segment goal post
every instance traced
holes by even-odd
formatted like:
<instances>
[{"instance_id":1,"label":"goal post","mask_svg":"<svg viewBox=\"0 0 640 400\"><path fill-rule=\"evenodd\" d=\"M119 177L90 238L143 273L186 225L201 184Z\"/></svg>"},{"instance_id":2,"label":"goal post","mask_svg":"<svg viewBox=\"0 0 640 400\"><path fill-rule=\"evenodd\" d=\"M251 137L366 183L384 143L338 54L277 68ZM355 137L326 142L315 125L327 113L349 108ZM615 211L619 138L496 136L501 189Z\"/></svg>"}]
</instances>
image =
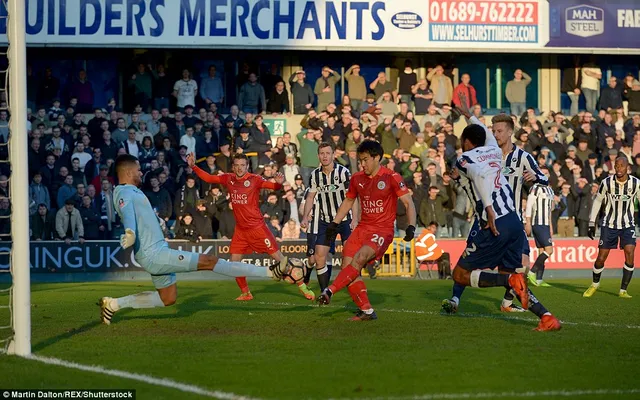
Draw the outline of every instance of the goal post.
<instances>
[{"instance_id":1,"label":"goal post","mask_svg":"<svg viewBox=\"0 0 640 400\"><path fill-rule=\"evenodd\" d=\"M31 354L31 315L30 292L30 254L29 231L28 153L27 110L27 94L26 75L27 71L26 50L26 0L5 0L7 12L8 66L8 78L9 90L7 98L10 117L8 146L11 169L10 185L12 246L10 264L12 279L11 313L14 335L13 339L9 344L8 353L26 357Z\"/></svg>"}]
</instances>

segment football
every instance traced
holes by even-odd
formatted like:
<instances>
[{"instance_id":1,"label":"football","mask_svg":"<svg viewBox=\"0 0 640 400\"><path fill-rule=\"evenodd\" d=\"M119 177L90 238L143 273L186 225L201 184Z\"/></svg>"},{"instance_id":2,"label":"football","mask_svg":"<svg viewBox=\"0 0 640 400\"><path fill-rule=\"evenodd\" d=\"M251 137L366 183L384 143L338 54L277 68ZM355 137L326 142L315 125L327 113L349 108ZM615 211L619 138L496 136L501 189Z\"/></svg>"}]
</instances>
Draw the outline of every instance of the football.
<instances>
[{"instance_id":1,"label":"football","mask_svg":"<svg viewBox=\"0 0 640 400\"><path fill-rule=\"evenodd\" d=\"M302 260L297 258L289 258L283 280L291 284L296 284L304 279L306 272L306 268L307 268Z\"/></svg>"}]
</instances>

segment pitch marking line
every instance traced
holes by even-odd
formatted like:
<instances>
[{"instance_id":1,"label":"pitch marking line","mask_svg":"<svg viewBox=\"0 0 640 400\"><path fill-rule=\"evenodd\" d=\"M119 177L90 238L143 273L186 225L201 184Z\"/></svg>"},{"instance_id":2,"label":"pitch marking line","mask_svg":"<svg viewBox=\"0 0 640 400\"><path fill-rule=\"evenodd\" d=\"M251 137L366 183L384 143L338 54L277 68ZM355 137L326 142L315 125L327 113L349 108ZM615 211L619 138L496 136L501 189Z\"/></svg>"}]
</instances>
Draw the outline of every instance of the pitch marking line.
<instances>
[{"instance_id":1,"label":"pitch marking line","mask_svg":"<svg viewBox=\"0 0 640 400\"><path fill-rule=\"evenodd\" d=\"M532 318L520 317L509 315L498 315L475 313L457 313L456 316L475 318L484 318L502 320L516 320L530 322L538 322L538 318ZM580 325L604 328L615 328L640 329L640 325L622 324L613 324L594 322L576 322L560 321L565 325L576 326ZM257 302L262 305L283 306L304 306L308 307L337 308L349 310L351 309L346 306L320 306L312 304L302 304L283 302ZM395 313L404 313L426 315L443 315L439 312L419 310L397 309L379 309L379 311Z\"/></svg>"},{"instance_id":2,"label":"pitch marking line","mask_svg":"<svg viewBox=\"0 0 640 400\"><path fill-rule=\"evenodd\" d=\"M395 396L389 397L359 398L356 400L440 400L444 399L448 400L459 399L478 399L501 398L515 398L552 397L574 397L585 396L604 395L608 396L613 395L627 395L640 393L640 389L619 390L615 389L603 389L601 390L566 390L530 392L505 392L483 393L446 393L396 397ZM357 399L343 398L337 400L355 400Z\"/></svg>"},{"instance_id":3,"label":"pitch marking line","mask_svg":"<svg viewBox=\"0 0 640 400\"><path fill-rule=\"evenodd\" d=\"M99 366L84 365L55 358L40 356L33 354L24 358L48 364L60 366L68 368L108 375L141 382L156 386L160 386L178 390L179 391L190 393L221 400L258 400L260 399L243 396L228 392L218 391L213 391L193 385L181 383L167 378L157 378L152 376L106 368Z\"/></svg>"}]
</instances>

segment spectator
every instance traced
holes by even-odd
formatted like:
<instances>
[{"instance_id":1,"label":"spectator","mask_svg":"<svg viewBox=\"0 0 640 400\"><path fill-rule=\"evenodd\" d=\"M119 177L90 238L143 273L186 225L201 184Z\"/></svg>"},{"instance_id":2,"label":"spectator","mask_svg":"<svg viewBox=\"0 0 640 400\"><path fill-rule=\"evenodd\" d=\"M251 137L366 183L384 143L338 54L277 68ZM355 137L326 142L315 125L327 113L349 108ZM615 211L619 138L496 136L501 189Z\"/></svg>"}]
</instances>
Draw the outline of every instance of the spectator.
<instances>
[{"instance_id":1,"label":"spectator","mask_svg":"<svg viewBox=\"0 0 640 400\"><path fill-rule=\"evenodd\" d=\"M266 104L265 91L262 85L258 83L256 74L252 72L248 77L248 81L241 86L240 88L238 104L239 109L246 114L247 113L257 114L266 110Z\"/></svg>"},{"instance_id":2,"label":"spectator","mask_svg":"<svg viewBox=\"0 0 640 400\"><path fill-rule=\"evenodd\" d=\"M427 80L430 81L430 87L433 94L433 102L435 106L440 107L447 105L451 105L453 94L453 86L450 78L444 74L444 69L440 64L434 68L430 70L427 76Z\"/></svg>"},{"instance_id":3,"label":"spectator","mask_svg":"<svg viewBox=\"0 0 640 400\"><path fill-rule=\"evenodd\" d=\"M181 220L185 213L196 208L197 201L200 199L199 192L195 185L196 181L194 176L188 175L184 185L176 194L174 204L174 209L176 217Z\"/></svg>"},{"instance_id":4,"label":"spectator","mask_svg":"<svg viewBox=\"0 0 640 400\"><path fill-rule=\"evenodd\" d=\"M265 89L265 93L267 98L269 98L274 90L276 85L280 82L284 82L283 78L278 73L278 64L274 63L271 63L268 72L264 74L260 79L260 81Z\"/></svg>"},{"instance_id":5,"label":"spectator","mask_svg":"<svg viewBox=\"0 0 640 400\"><path fill-rule=\"evenodd\" d=\"M412 92L417 84L417 76L413 69L411 60L407 59L404 64L404 68L402 72L400 72L398 79L398 88L399 102L407 104L409 109L413 109L412 97L413 93Z\"/></svg>"},{"instance_id":6,"label":"spectator","mask_svg":"<svg viewBox=\"0 0 640 400\"><path fill-rule=\"evenodd\" d=\"M198 92L198 86L196 81L191 78L191 72L187 69L182 70L182 79L176 81L173 87L172 95L177 98L177 103L178 111L182 112L187 105L195 106L195 98Z\"/></svg>"},{"instance_id":7,"label":"spectator","mask_svg":"<svg viewBox=\"0 0 640 400\"><path fill-rule=\"evenodd\" d=\"M432 103L433 95L432 91L428 87L428 83L426 79L421 79L418 84L413 87L412 92L414 96L415 112L416 115L423 115L427 114L429 107Z\"/></svg>"},{"instance_id":8,"label":"spectator","mask_svg":"<svg viewBox=\"0 0 640 400\"><path fill-rule=\"evenodd\" d=\"M558 237L574 237L576 206L576 200L577 196L575 191L570 183L564 183L562 186L561 192L558 197L559 199L558 204L556 208L559 214L559 219L556 225L557 227L557 233Z\"/></svg>"},{"instance_id":9,"label":"spectator","mask_svg":"<svg viewBox=\"0 0 640 400\"><path fill-rule=\"evenodd\" d=\"M69 96L77 98L78 102L76 109L77 112L88 113L93 109L94 98L94 94L91 82L87 80L86 70L82 69L78 73L77 79L76 77L71 84L69 90Z\"/></svg>"},{"instance_id":10,"label":"spectator","mask_svg":"<svg viewBox=\"0 0 640 400\"><path fill-rule=\"evenodd\" d=\"M196 138L193 137L194 133L194 128L192 127L187 127L185 133L185 134L180 140L180 146L185 146L186 148L186 153L188 154L195 153L196 151Z\"/></svg>"},{"instance_id":11,"label":"spectator","mask_svg":"<svg viewBox=\"0 0 640 400\"><path fill-rule=\"evenodd\" d=\"M118 150L118 144L114 141L112 139L111 133L108 131L104 131L102 135L103 139L102 143L98 146L101 151L102 157L105 161L110 159L115 160Z\"/></svg>"},{"instance_id":12,"label":"spectator","mask_svg":"<svg viewBox=\"0 0 640 400\"><path fill-rule=\"evenodd\" d=\"M385 92L390 92L394 98L397 94L396 88L394 86L387 78L385 72L379 72L377 77L369 86L370 90L374 91L375 99L379 99Z\"/></svg>"},{"instance_id":13,"label":"spectator","mask_svg":"<svg viewBox=\"0 0 640 400\"><path fill-rule=\"evenodd\" d=\"M268 226L271 231L273 234L277 241L282 241L282 229L280 223L280 221L277 216L272 216L270 219Z\"/></svg>"},{"instance_id":14,"label":"spectator","mask_svg":"<svg viewBox=\"0 0 640 400\"><path fill-rule=\"evenodd\" d=\"M634 79L632 83L631 89L626 91L626 97L628 101L628 112L629 116L634 116L640 114L640 81Z\"/></svg>"},{"instance_id":15,"label":"spectator","mask_svg":"<svg viewBox=\"0 0 640 400\"><path fill-rule=\"evenodd\" d=\"M159 63L154 71L149 64L149 68L153 76L153 102L154 100L153 108L158 109L156 110L168 109L170 105L170 98L172 94L174 84L166 73L165 66Z\"/></svg>"},{"instance_id":16,"label":"spectator","mask_svg":"<svg viewBox=\"0 0 640 400\"><path fill-rule=\"evenodd\" d=\"M79 167L82 172L84 169L87 164L92 158L91 154L85 151L85 146L82 142L78 142L71 157L72 162L77 159L79 163Z\"/></svg>"},{"instance_id":17,"label":"spectator","mask_svg":"<svg viewBox=\"0 0 640 400\"><path fill-rule=\"evenodd\" d=\"M53 76L51 67L46 67L45 70L44 77L38 86L36 100L39 106L47 104L51 104L52 100L59 96L60 84L59 80Z\"/></svg>"},{"instance_id":18,"label":"spectator","mask_svg":"<svg viewBox=\"0 0 640 400\"><path fill-rule=\"evenodd\" d=\"M622 109L623 105L622 94L624 86L623 84L619 83L615 76L611 76L609 79L608 86L603 88L601 92L600 99L600 109L609 112L618 109Z\"/></svg>"},{"instance_id":19,"label":"spectator","mask_svg":"<svg viewBox=\"0 0 640 400\"><path fill-rule=\"evenodd\" d=\"M37 208L37 212L31 216L30 225L30 232L31 230L30 240L37 241L43 241L41 240L49 241L55 239L55 216L49 212L49 208L44 204L39 204Z\"/></svg>"},{"instance_id":20,"label":"spectator","mask_svg":"<svg viewBox=\"0 0 640 400\"><path fill-rule=\"evenodd\" d=\"M52 108L51 106L48 111L48 115L49 121L53 121L51 122L57 121L59 116L64 115L64 111L60 107L60 100L56 98L56 99L53 100Z\"/></svg>"},{"instance_id":21,"label":"spectator","mask_svg":"<svg viewBox=\"0 0 640 400\"><path fill-rule=\"evenodd\" d=\"M94 148L92 152L93 156L85 165L84 171L86 180L88 182L92 182L94 178L100 174L100 167L103 163L101 148Z\"/></svg>"},{"instance_id":22,"label":"spectator","mask_svg":"<svg viewBox=\"0 0 640 400\"><path fill-rule=\"evenodd\" d=\"M179 240L186 240L195 243L197 243L202 240L202 237L198 231L195 224L193 222L193 215L189 212L185 212L181 220L178 228L176 229L175 238Z\"/></svg>"},{"instance_id":23,"label":"spectator","mask_svg":"<svg viewBox=\"0 0 640 400\"><path fill-rule=\"evenodd\" d=\"M70 174L73 178L73 185L76 186L79 184L84 184L86 183L86 179L84 173L80 168L80 164L78 159L76 158L71 162L72 168Z\"/></svg>"},{"instance_id":24,"label":"spectator","mask_svg":"<svg viewBox=\"0 0 640 400\"><path fill-rule=\"evenodd\" d=\"M121 144L127 154L132 155L138 158L140 155L141 145L136 139L136 130L132 128L129 128L128 133L128 138Z\"/></svg>"},{"instance_id":25,"label":"spectator","mask_svg":"<svg viewBox=\"0 0 640 400\"><path fill-rule=\"evenodd\" d=\"M602 77L601 69L592 61L584 65L582 69L582 82L581 89L584 94L586 102L586 109L592 113L596 113L596 106L598 102L600 86L600 80Z\"/></svg>"},{"instance_id":26,"label":"spectator","mask_svg":"<svg viewBox=\"0 0 640 400\"><path fill-rule=\"evenodd\" d=\"M153 77L150 73L146 71L146 66L142 63L138 63L137 68L137 72L133 74L129 82L129 86L133 87L135 103L140 104L142 108L148 112L150 106L152 95Z\"/></svg>"},{"instance_id":27,"label":"spectator","mask_svg":"<svg viewBox=\"0 0 640 400\"><path fill-rule=\"evenodd\" d=\"M285 87L285 83L281 81L275 84L275 90L271 90L270 93L269 100L267 104L267 112L271 113L274 117L280 114L285 114L290 117L289 95Z\"/></svg>"},{"instance_id":28,"label":"spectator","mask_svg":"<svg viewBox=\"0 0 640 400\"><path fill-rule=\"evenodd\" d=\"M28 167L29 175L31 176L38 171L45 163L46 155L44 151L41 151L41 142L39 138L35 138L31 140L30 146L28 152Z\"/></svg>"},{"instance_id":29,"label":"spectator","mask_svg":"<svg viewBox=\"0 0 640 400\"><path fill-rule=\"evenodd\" d=\"M336 97L335 92L335 86L341 80L341 75L336 72L329 67L323 67L321 77L318 78L315 85L314 92L318 97L318 110L324 111L330 103L334 102Z\"/></svg>"},{"instance_id":30,"label":"spectator","mask_svg":"<svg viewBox=\"0 0 640 400\"><path fill-rule=\"evenodd\" d=\"M461 83L454 89L452 101L458 107L460 107L464 99L466 103L466 107L470 109L477 104L476 90L470 83L470 75L465 73L461 77Z\"/></svg>"},{"instance_id":31,"label":"spectator","mask_svg":"<svg viewBox=\"0 0 640 400\"><path fill-rule=\"evenodd\" d=\"M419 216L423 226L428 223L427 221L437 221L440 227L446 227L445 207L444 205L448 200L446 194L441 192L437 186L431 186L428 192L428 196L422 200L419 210ZM437 237L441 237L441 229Z\"/></svg>"},{"instance_id":32,"label":"spectator","mask_svg":"<svg viewBox=\"0 0 640 400\"><path fill-rule=\"evenodd\" d=\"M213 102L218 108L222 107L224 99L224 90L222 82L220 78L216 76L217 71L215 65L210 65L208 71L208 76L201 80L200 89L200 94L202 99L208 107Z\"/></svg>"},{"instance_id":33,"label":"spectator","mask_svg":"<svg viewBox=\"0 0 640 400\"><path fill-rule=\"evenodd\" d=\"M348 95L351 101L352 109L358 113L360 113L367 94L367 89L365 79L360 74L361 67L357 64L353 64L345 73L345 79L348 83Z\"/></svg>"},{"instance_id":34,"label":"spectator","mask_svg":"<svg viewBox=\"0 0 640 400\"><path fill-rule=\"evenodd\" d=\"M262 204L260 207L261 212L267 223L272 217L276 217L280 222L283 217L283 212L282 208L278 205L278 201L277 196L273 191L267 196L267 202Z\"/></svg>"},{"instance_id":35,"label":"spectator","mask_svg":"<svg viewBox=\"0 0 640 400\"><path fill-rule=\"evenodd\" d=\"M102 232L105 228L102 224L102 220L100 215L97 210L91 207L92 203L91 197L87 195L82 197L82 204L79 210L84 230L84 238L87 240L100 240Z\"/></svg>"},{"instance_id":36,"label":"spectator","mask_svg":"<svg viewBox=\"0 0 640 400\"><path fill-rule=\"evenodd\" d=\"M282 240L292 240L300 238L300 231L301 231L299 222L294 218L288 220L285 224L284 228L282 229L281 234Z\"/></svg>"},{"instance_id":37,"label":"spectator","mask_svg":"<svg viewBox=\"0 0 640 400\"><path fill-rule=\"evenodd\" d=\"M31 185L29 186L30 200L31 203L37 205L44 205L47 209L51 209L51 204L49 191L47 187L42 182L42 176L40 172L36 172L33 177Z\"/></svg>"},{"instance_id":38,"label":"spectator","mask_svg":"<svg viewBox=\"0 0 640 400\"><path fill-rule=\"evenodd\" d=\"M66 244L70 244L72 240L78 240L80 244L84 244L84 229L80 212L75 208L73 200L69 198L56 214L55 225L57 235L60 239L65 241Z\"/></svg>"},{"instance_id":39,"label":"spectator","mask_svg":"<svg viewBox=\"0 0 640 400\"><path fill-rule=\"evenodd\" d=\"M527 87L532 81L531 77L526 73L520 69L516 69L514 73L514 79L508 82L506 88L505 95L510 104L511 114L518 116L523 114L526 110L526 93Z\"/></svg>"},{"instance_id":40,"label":"spectator","mask_svg":"<svg viewBox=\"0 0 640 400\"><path fill-rule=\"evenodd\" d=\"M582 74L579 62L579 57L574 55L574 66L569 68L564 68L561 91L569 96L571 102L570 115L574 116L578 114L579 102L579 98L581 93L582 81Z\"/></svg>"},{"instance_id":41,"label":"spectator","mask_svg":"<svg viewBox=\"0 0 640 400\"><path fill-rule=\"evenodd\" d=\"M285 165L281 168L280 172L285 175L285 182L294 182L296 176L300 174L300 167L296 163L295 158L293 154L287 154L286 157Z\"/></svg>"},{"instance_id":42,"label":"spectator","mask_svg":"<svg viewBox=\"0 0 640 400\"><path fill-rule=\"evenodd\" d=\"M578 196L578 209L577 213L578 227L578 237L586 237L588 234L588 229L591 210L598 190L599 185L596 183L588 183L586 179L578 180L576 187L576 192Z\"/></svg>"},{"instance_id":43,"label":"spectator","mask_svg":"<svg viewBox=\"0 0 640 400\"><path fill-rule=\"evenodd\" d=\"M115 183L114 179L108 175L109 171L109 167L105 164L101 164L99 171L99 175L94 178L90 183L97 189L97 193L100 194L101 190L104 186L102 181L107 180L112 185L116 184Z\"/></svg>"},{"instance_id":44,"label":"spectator","mask_svg":"<svg viewBox=\"0 0 640 400\"><path fill-rule=\"evenodd\" d=\"M298 70L293 73L289 79L291 90L293 97L293 105L294 114L301 115L306 114L313 105L315 99L313 90L309 84L305 82L306 73L302 70Z\"/></svg>"},{"instance_id":45,"label":"spectator","mask_svg":"<svg viewBox=\"0 0 640 400\"><path fill-rule=\"evenodd\" d=\"M102 232L102 240L111 240L113 237L113 231L116 226L116 216L114 206L114 201L112 189L113 182L106 178L101 180L98 186L93 185L98 192L96 201L96 205L101 216L102 224L105 228Z\"/></svg>"}]
</instances>

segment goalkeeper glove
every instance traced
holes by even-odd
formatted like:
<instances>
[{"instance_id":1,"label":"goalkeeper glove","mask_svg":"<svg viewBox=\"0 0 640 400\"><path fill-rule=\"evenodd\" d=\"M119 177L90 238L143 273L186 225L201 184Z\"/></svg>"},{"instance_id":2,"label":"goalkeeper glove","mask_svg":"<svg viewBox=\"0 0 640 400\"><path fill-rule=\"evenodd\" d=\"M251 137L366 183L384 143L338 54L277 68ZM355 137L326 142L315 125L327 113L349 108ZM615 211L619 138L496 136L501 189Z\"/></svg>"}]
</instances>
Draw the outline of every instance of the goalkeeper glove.
<instances>
[{"instance_id":1,"label":"goalkeeper glove","mask_svg":"<svg viewBox=\"0 0 640 400\"><path fill-rule=\"evenodd\" d=\"M324 245L327 246L331 246L331 245L336 239L338 231L338 224L334 222L332 222L326 227L325 241Z\"/></svg>"},{"instance_id":2,"label":"goalkeeper glove","mask_svg":"<svg viewBox=\"0 0 640 400\"><path fill-rule=\"evenodd\" d=\"M125 233L120 236L120 243L123 249L127 249L129 247L133 246L136 240L136 235L135 233L132 229L128 228L126 230L125 228Z\"/></svg>"},{"instance_id":3,"label":"goalkeeper glove","mask_svg":"<svg viewBox=\"0 0 640 400\"><path fill-rule=\"evenodd\" d=\"M595 224L592 225L590 222L588 229L588 234L587 236L592 240L596 239L595 238L595 234L596 230Z\"/></svg>"},{"instance_id":4,"label":"goalkeeper glove","mask_svg":"<svg viewBox=\"0 0 640 400\"><path fill-rule=\"evenodd\" d=\"M409 225L406 230L405 229L406 234L403 240L406 242L409 242L414 238L415 234L415 226L411 225Z\"/></svg>"}]
</instances>

